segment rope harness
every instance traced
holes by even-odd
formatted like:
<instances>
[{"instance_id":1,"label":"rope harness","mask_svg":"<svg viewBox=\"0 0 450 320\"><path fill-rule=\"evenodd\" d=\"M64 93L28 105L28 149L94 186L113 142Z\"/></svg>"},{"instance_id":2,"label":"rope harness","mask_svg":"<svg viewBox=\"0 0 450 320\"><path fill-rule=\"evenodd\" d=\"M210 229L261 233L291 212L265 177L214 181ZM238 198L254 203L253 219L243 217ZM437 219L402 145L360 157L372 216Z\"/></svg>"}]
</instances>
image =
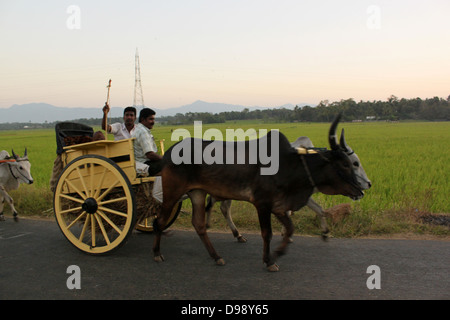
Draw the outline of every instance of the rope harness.
<instances>
[{"instance_id":1,"label":"rope harness","mask_svg":"<svg viewBox=\"0 0 450 320\"><path fill-rule=\"evenodd\" d=\"M305 158L304 155L311 154L315 154L319 153L317 151L313 149L301 148L296 148L299 155L301 155L302 162L306 172L309 180L313 188L316 188L316 185L313 178L308 166Z\"/></svg>"},{"instance_id":2,"label":"rope harness","mask_svg":"<svg viewBox=\"0 0 450 320\"><path fill-rule=\"evenodd\" d=\"M8 167L11 174L17 181L18 179L18 177L14 175L11 164L9 163L14 163L24 161L29 161L28 159L24 160L10 159L2 159L4 160L0 160L0 164L8 164ZM26 180L30 181L30 179L29 179L19 171L17 170L16 170L19 175L20 175Z\"/></svg>"}]
</instances>

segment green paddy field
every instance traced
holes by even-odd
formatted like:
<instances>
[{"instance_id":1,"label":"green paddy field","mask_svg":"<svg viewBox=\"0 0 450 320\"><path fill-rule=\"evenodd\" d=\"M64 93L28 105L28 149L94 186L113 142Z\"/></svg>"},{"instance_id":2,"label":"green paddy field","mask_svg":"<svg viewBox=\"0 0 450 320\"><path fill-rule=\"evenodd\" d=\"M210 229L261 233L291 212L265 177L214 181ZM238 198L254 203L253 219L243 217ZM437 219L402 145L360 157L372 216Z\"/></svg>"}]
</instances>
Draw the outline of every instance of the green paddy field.
<instances>
[{"instance_id":1,"label":"green paddy field","mask_svg":"<svg viewBox=\"0 0 450 320\"><path fill-rule=\"evenodd\" d=\"M423 218L432 215L447 219L450 215L449 183L450 177L450 122L366 122L362 123L339 123L338 132L344 127L347 142L359 156L363 166L373 185L364 198L356 202L341 196L329 196L318 194L313 196L325 209L341 203L351 203L352 213L337 224L331 224L332 235L336 237L382 236L397 234L412 235L429 235L448 238L450 234L450 226L425 223ZM54 130L21 130L19 131L0 131L0 150L14 151L22 156L25 146L32 164L31 170L35 183L31 185L23 185L16 191L10 193L14 198L19 215L53 216L52 203L53 195L48 187L56 152L56 140ZM203 131L213 127L223 131L224 138L226 129L278 129L292 141L301 136L309 136L316 147L328 147L327 134L330 123L261 123L257 121L236 121L219 124L203 125ZM259 231L257 214L250 204L234 201L232 208L234 221L238 228L244 231ZM292 217L298 234L316 235L320 233L319 225L314 213L307 208L303 208ZM152 130L156 139L164 139L166 149L176 142L170 139L174 129L183 128L193 131L193 126L157 126ZM190 228L190 202L184 201L183 210L173 227ZM227 231L225 221L220 214L216 213L213 220L215 230ZM9 214L9 207L5 205L5 214ZM219 212L218 204L215 211ZM274 224L275 231L278 226Z\"/></svg>"}]
</instances>

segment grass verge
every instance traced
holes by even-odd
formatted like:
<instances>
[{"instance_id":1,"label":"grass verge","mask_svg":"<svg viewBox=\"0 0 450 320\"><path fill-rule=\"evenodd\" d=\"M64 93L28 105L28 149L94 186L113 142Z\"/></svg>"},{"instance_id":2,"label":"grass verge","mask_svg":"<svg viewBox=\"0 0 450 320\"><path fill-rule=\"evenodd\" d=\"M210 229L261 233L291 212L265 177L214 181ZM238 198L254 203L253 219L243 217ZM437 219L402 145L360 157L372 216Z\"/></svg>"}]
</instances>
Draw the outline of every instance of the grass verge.
<instances>
[{"instance_id":1,"label":"grass verge","mask_svg":"<svg viewBox=\"0 0 450 320\"><path fill-rule=\"evenodd\" d=\"M403 234L408 235L413 234L421 236L430 236L450 240L450 227L446 225L438 225L431 223L427 223L425 217L429 217L431 213L412 208L395 208L379 211L366 210L359 202L352 202L351 207L351 213L336 223L329 219L327 221L333 237L342 238L373 237ZM20 216L37 216L53 218L53 193L45 188L36 188L32 186L25 185L14 191L10 192ZM252 204L244 202L233 201L231 209L233 221L241 233L252 232L260 232L257 213ZM295 229L295 234L316 236L320 236L320 223L315 213L306 207L293 214L292 219ZM192 210L190 200L186 200L183 204L182 211L172 227L193 230L191 222L191 214ZM221 232L231 232L221 212L218 203L214 206L211 218L212 231ZM273 215L272 224L274 234L280 234L281 225ZM6 203L4 210L6 215L10 214L10 207ZM324 208L328 208L327 203L316 199ZM443 214L439 217L447 217L450 222L450 214Z\"/></svg>"}]
</instances>

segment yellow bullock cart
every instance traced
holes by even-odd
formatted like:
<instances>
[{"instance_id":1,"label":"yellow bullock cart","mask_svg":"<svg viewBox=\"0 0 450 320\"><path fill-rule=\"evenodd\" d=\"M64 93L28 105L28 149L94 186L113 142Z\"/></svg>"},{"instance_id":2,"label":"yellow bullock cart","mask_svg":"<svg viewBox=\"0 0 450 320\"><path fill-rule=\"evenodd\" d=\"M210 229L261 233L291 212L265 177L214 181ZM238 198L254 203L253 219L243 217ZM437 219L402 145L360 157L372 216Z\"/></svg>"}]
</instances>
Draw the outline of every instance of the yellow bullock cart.
<instances>
[{"instance_id":1,"label":"yellow bullock cart","mask_svg":"<svg viewBox=\"0 0 450 320\"><path fill-rule=\"evenodd\" d=\"M133 144L133 139L127 139L118 141L101 140L63 147L64 152L61 156L64 168L55 187L54 196L54 210L57 222L63 234L75 247L89 254L102 254L110 252L118 248L125 243L127 239L135 228L141 231L152 231L151 222L159 210L160 203L152 198L151 192L155 177L141 177L136 174ZM170 221L166 228L172 224L180 212L181 201L173 209Z\"/></svg>"}]
</instances>

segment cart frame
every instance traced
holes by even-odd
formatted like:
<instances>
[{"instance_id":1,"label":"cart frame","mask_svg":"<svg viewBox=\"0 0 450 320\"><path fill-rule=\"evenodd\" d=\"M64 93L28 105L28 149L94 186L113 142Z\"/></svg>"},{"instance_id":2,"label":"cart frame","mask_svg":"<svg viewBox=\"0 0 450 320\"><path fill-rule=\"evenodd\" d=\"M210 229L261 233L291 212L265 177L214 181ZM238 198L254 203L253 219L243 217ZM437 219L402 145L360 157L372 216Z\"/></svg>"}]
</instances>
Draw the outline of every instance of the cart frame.
<instances>
[{"instance_id":1,"label":"cart frame","mask_svg":"<svg viewBox=\"0 0 450 320\"><path fill-rule=\"evenodd\" d=\"M122 246L135 228L144 232L151 232L153 228L150 222L156 215L159 209L157 201L148 196L148 205L145 214L138 212L136 202L136 188L153 185L157 177L140 176L136 173L133 143L135 138L116 141L101 140L63 147L62 159L64 167L56 186L54 196L54 209L57 222L64 235L75 247L89 254L101 254L108 253ZM173 216L166 228L172 224L180 212L182 202L178 202L173 211Z\"/></svg>"}]
</instances>

